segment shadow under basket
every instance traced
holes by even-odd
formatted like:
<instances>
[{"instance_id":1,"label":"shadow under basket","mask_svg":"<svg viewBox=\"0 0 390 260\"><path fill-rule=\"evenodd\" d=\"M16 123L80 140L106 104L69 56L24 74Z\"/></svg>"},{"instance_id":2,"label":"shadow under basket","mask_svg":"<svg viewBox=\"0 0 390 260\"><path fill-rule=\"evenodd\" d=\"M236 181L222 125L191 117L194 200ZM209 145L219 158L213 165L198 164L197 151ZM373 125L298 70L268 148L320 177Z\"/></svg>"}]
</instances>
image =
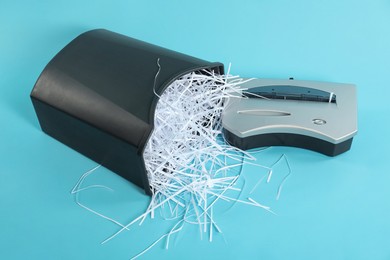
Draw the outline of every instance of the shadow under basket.
<instances>
[{"instance_id":1,"label":"shadow under basket","mask_svg":"<svg viewBox=\"0 0 390 260\"><path fill-rule=\"evenodd\" d=\"M85 32L77 37L61 50L48 64L39 77L31 93L31 98L42 130L49 135L142 188L150 195L151 193L143 157L143 151L153 130L155 110L158 98L171 83L183 75L195 71L205 69L216 73L223 74L223 64L209 62L102 29ZM159 68L157 64L158 59L161 69L156 78Z\"/></svg>"}]
</instances>

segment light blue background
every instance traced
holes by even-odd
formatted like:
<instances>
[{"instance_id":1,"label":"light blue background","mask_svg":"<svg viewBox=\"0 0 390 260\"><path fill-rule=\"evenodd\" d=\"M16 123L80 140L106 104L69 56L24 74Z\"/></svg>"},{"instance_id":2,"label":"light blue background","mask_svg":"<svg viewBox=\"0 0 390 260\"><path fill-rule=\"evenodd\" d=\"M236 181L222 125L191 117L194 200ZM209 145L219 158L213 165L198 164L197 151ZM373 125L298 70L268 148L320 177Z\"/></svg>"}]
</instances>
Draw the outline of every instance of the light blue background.
<instances>
[{"instance_id":1,"label":"light blue background","mask_svg":"<svg viewBox=\"0 0 390 260\"><path fill-rule=\"evenodd\" d=\"M169 250L164 250L164 244L159 244L144 256L148 259L362 259L390 259L390 155L389 151L390 43L390 0L357 1L347 0L310 1L306 0L241 1L36 1L1 0L0 7L0 259L127 259L141 251L172 227L172 222L159 220L146 222L142 227L136 226L105 245L99 243L117 230L116 226L77 206L69 192L82 173L95 166L93 162L41 132L28 95L43 68L60 49L80 33L96 28L104 28L204 59L232 64L232 73L247 77L289 78L354 83L358 86L359 132L354 141L351 151L335 158L295 148L274 148L257 155L260 162L269 164L284 153L289 159L293 172L284 187L280 201L275 201L275 188L285 172L284 168L275 171L275 180L256 199L270 205L279 215L275 216L257 208L237 204L215 218L224 233L220 235L214 234L214 241L200 240L197 227L187 226L174 240ZM87 181L111 186L116 192L97 190L81 194L82 201L92 207L123 222L127 222L145 210L149 200L139 189L107 170L101 169ZM261 174L248 166L242 174L248 188Z\"/></svg>"}]
</instances>

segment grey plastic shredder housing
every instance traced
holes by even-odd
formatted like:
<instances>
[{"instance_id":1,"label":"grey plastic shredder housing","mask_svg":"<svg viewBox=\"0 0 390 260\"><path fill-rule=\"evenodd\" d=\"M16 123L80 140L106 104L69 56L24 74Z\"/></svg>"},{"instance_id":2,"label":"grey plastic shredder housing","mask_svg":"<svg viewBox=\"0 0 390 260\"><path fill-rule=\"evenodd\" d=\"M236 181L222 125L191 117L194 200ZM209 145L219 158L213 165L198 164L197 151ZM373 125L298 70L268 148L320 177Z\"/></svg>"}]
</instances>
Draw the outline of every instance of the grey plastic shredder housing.
<instances>
[{"instance_id":1,"label":"grey plastic shredder housing","mask_svg":"<svg viewBox=\"0 0 390 260\"><path fill-rule=\"evenodd\" d=\"M244 150L257 147L272 146L290 146L308 149L330 156L336 156L347 151L351 148L353 138L357 133L357 118L356 85L349 84L300 80L266 79L253 79L241 84L247 98L230 98L222 114L222 122L225 140L232 145Z\"/></svg>"},{"instance_id":2,"label":"grey plastic shredder housing","mask_svg":"<svg viewBox=\"0 0 390 260\"><path fill-rule=\"evenodd\" d=\"M187 73L203 69L213 70L217 73L223 73L223 63L212 63L105 30L100 29L83 33L68 44L49 62L39 77L31 93L31 98L42 129L44 132L144 189L147 194L151 194L143 157L143 152L148 139L153 129L155 108L158 99L153 90L154 85L157 94L161 95L166 87L177 78ZM161 70L156 78L158 58L161 66Z\"/></svg>"}]
</instances>

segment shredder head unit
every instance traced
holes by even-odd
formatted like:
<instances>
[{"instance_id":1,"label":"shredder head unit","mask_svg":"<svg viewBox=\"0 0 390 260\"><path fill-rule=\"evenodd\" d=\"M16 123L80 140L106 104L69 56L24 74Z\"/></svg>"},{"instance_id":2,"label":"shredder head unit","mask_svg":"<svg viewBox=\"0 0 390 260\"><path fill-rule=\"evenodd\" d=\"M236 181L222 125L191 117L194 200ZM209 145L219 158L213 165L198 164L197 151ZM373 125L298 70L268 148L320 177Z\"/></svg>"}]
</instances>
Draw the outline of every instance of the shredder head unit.
<instances>
[{"instance_id":1,"label":"shredder head unit","mask_svg":"<svg viewBox=\"0 0 390 260\"><path fill-rule=\"evenodd\" d=\"M357 133L357 118L356 87L352 84L297 80L269 79L253 79L240 85L245 91L242 97L230 98L222 114L222 123L224 130L224 135L227 142L244 150L264 146L290 146L308 149L330 156L336 156L349 150L352 144L353 138Z\"/></svg>"}]
</instances>

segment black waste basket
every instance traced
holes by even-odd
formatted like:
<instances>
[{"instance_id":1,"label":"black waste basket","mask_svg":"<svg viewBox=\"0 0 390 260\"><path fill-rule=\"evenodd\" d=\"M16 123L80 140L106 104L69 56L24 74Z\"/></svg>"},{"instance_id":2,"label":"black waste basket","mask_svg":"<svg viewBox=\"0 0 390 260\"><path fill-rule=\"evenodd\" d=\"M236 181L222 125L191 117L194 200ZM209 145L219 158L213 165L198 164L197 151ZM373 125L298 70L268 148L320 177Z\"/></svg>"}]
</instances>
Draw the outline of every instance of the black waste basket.
<instances>
[{"instance_id":1,"label":"black waste basket","mask_svg":"<svg viewBox=\"0 0 390 260\"><path fill-rule=\"evenodd\" d=\"M31 94L32 101L42 129L46 133L51 136L144 189L147 194L151 194L143 157L144 148L153 130L155 109L158 99L153 89L159 95L177 78L190 72L205 69L219 73L223 73L223 64L209 62L102 29L98 29L81 34L60 51L47 65L36 82ZM156 78L158 58L161 66L161 70Z\"/></svg>"}]
</instances>

